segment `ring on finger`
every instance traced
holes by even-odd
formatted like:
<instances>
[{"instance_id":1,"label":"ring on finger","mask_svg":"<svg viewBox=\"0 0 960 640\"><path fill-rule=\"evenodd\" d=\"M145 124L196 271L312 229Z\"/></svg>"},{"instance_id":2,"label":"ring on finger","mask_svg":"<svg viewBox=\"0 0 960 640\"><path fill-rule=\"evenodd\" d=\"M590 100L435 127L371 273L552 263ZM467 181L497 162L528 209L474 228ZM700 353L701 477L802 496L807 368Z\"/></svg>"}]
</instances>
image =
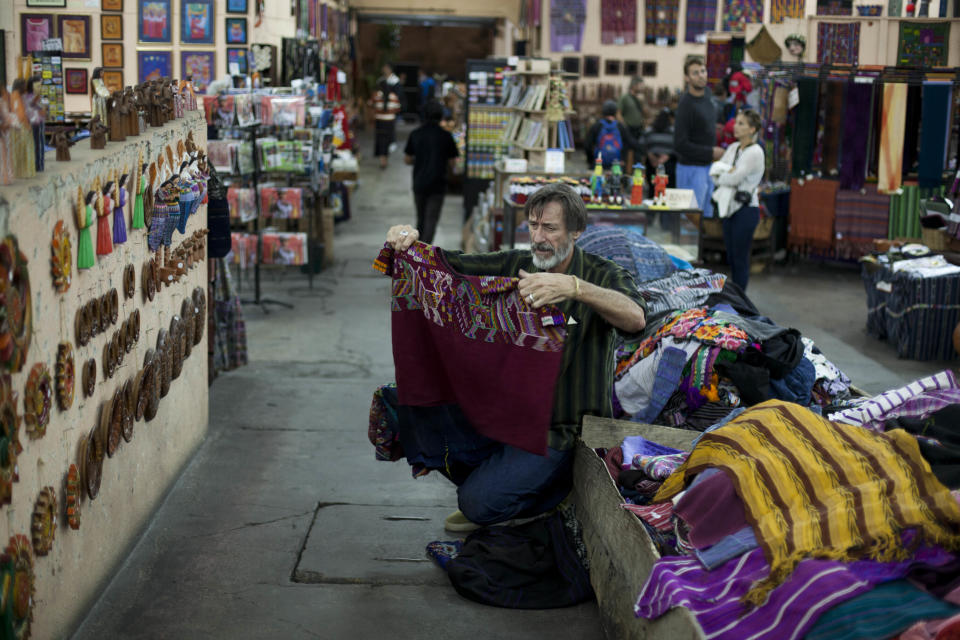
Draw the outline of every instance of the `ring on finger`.
<instances>
[{"instance_id":1,"label":"ring on finger","mask_svg":"<svg viewBox=\"0 0 960 640\"><path fill-rule=\"evenodd\" d=\"M529 294L528 296L528 300L530 304L533 304L535 301L533 294Z\"/></svg>"},{"instance_id":2,"label":"ring on finger","mask_svg":"<svg viewBox=\"0 0 960 640\"><path fill-rule=\"evenodd\" d=\"M399 235L402 237L408 236L409 234L410 233L406 230L403 230L399 232Z\"/></svg>"}]
</instances>

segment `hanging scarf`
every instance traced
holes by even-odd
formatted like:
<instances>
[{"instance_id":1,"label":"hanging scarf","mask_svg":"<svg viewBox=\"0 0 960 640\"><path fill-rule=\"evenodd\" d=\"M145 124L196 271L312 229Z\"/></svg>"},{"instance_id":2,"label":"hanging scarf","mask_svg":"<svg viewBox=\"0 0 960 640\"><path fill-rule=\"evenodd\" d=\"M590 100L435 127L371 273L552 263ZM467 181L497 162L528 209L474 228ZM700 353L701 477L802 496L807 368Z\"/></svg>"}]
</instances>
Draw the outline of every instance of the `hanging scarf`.
<instances>
[{"instance_id":1,"label":"hanging scarf","mask_svg":"<svg viewBox=\"0 0 960 640\"><path fill-rule=\"evenodd\" d=\"M883 108L879 154L878 189L880 193L892 193L898 190L902 183L902 168L904 141L905 119L907 96L907 85L899 82L894 84L885 84L883 90Z\"/></svg>"},{"instance_id":2,"label":"hanging scarf","mask_svg":"<svg viewBox=\"0 0 960 640\"><path fill-rule=\"evenodd\" d=\"M860 190L864 185L866 172L867 139L871 128L863 126L863 114L870 112L872 104L872 84L849 82L847 88L847 100L843 123L840 162L840 189Z\"/></svg>"},{"instance_id":3,"label":"hanging scarf","mask_svg":"<svg viewBox=\"0 0 960 640\"><path fill-rule=\"evenodd\" d=\"M112 253L112 235L109 222L109 217L111 212L112 200L108 195L104 195L102 210L98 212L97 243L96 255L107 255Z\"/></svg>"},{"instance_id":4,"label":"hanging scarf","mask_svg":"<svg viewBox=\"0 0 960 640\"><path fill-rule=\"evenodd\" d=\"M119 187L118 191L119 195L118 200L114 209L113 228L113 244L121 244L126 242L127 238L124 214L124 210L127 200L127 193L125 187Z\"/></svg>"},{"instance_id":5,"label":"hanging scarf","mask_svg":"<svg viewBox=\"0 0 960 640\"><path fill-rule=\"evenodd\" d=\"M698 38L716 30L716 18L717 4L715 0L688 0L686 10L685 41L691 43L698 43Z\"/></svg>"},{"instance_id":6,"label":"hanging scarf","mask_svg":"<svg viewBox=\"0 0 960 640\"><path fill-rule=\"evenodd\" d=\"M144 208L144 193L146 189L146 176L141 175L137 192L136 192L134 208L131 226L134 229L141 229L145 227Z\"/></svg>"},{"instance_id":7,"label":"hanging scarf","mask_svg":"<svg viewBox=\"0 0 960 640\"><path fill-rule=\"evenodd\" d=\"M819 85L819 80L812 78L798 78L797 85L800 100L796 110L796 118L793 133L793 176L802 176L810 172L812 163L816 132Z\"/></svg>"},{"instance_id":8,"label":"hanging scarf","mask_svg":"<svg viewBox=\"0 0 960 640\"><path fill-rule=\"evenodd\" d=\"M84 269L93 267L95 263L95 257L91 229L94 223L96 217L93 204L86 204L83 210L81 219L78 220L79 231L78 248L78 269Z\"/></svg>"},{"instance_id":9,"label":"hanging scarf","mask_svg":"<svg viewBox=\"0 0 960 640\"><path fill-rule=\"evenodd\" d=\"M941 187L949 137L948 129L952 99L952 86L948 83L924 82L922 90L922 125L918 174L920 187L932 188Z\"/></svg>"},{"instance_id":10,"label":"hanging scarf","mask_svg":"<svg viewBox=\"0 0 960 640\"><path fill-rule=\"evenodd\" d=\"M803 558L817 557L848 562L859 558L883 561L904 560L910 555L900 540L902 530L915 528L922 542L960 550L960 505L930 471L913 436L900 428L880 435L858 427L833 423L797 405L772 399L745 411L726 425L703 436L682 468L667 478L653 502L664 502L683 490L686 482L707 468L720 468L732 479L771 571L769 577L754 584L742 600L746 603L761 605L773 589L784 582Z\"/></svg>"}]
</instances>

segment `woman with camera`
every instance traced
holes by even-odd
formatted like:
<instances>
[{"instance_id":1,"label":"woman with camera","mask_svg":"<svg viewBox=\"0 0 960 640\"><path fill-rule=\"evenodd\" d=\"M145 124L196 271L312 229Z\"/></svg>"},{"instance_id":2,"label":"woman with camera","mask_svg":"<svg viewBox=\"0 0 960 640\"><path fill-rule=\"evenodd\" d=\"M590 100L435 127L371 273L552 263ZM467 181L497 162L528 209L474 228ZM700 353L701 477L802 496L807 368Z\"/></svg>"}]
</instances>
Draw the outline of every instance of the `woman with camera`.
<instances>
[{"instance_id":1,"label":"woman with camera","mask_svg":"<svg viewBox=\"0 0 960 640\"><path fill-rule=\"evenodd\" d=\"M711 167L710 173L718 190L714 191L715 209L722 219L724 242L732 280L746 290L750 271L752 238L759 221L759 209L758 188L765 172L765 160L763 148L756 140L761 124L761 119L757 112L745 108L737 114L734 124L734 134L737 141L729 146L720 160Z\"/></svg>"}]
</instances>

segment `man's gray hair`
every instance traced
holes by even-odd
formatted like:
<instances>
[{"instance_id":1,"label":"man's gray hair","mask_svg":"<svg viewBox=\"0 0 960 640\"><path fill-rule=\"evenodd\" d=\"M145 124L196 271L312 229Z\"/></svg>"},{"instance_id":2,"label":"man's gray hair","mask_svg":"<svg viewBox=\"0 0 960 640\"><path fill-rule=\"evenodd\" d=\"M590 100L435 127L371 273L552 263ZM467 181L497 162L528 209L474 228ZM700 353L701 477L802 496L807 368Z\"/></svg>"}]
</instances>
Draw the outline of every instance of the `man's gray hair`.
<instances>
[{"instance_id":1,"label":"man's gray hair","mask_svg":"<svg viewBox=\"0 0 960 640\"><path fill-rule=\"evenodd\" d=\"M540 219L547 204L553 202L559 203L562 207L566 229L568 233L582 231L586 228L587 218L587 213L582 197L571 187L564 183L550 183L540 188L529 197L525 206L526 219Z\"/></svg>"}]
</instances>

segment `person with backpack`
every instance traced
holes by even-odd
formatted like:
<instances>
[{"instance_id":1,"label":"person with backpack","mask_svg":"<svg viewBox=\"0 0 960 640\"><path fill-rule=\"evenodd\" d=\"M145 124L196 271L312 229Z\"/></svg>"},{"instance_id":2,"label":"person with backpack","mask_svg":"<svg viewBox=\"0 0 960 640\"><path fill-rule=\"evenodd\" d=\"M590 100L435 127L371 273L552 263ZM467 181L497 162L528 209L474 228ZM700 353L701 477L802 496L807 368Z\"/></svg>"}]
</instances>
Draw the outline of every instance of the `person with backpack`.
<instances>
[{"instance_id":1,"label":"person with backpack","mask_svg":"<svg viewBox=\"0 0 960 640\"><path fill-rule=\"evenodd\" d=\"M617 103L611 100L604 103L602 109L602 118L593 124L588 133L585 142L588 166L592 166L599 154L604 169L609 169L615 161L626 162L626 149L633 149L637 158L641 157L641 145L622 122L617 120Z\"/></svg>"}]
</instances>

